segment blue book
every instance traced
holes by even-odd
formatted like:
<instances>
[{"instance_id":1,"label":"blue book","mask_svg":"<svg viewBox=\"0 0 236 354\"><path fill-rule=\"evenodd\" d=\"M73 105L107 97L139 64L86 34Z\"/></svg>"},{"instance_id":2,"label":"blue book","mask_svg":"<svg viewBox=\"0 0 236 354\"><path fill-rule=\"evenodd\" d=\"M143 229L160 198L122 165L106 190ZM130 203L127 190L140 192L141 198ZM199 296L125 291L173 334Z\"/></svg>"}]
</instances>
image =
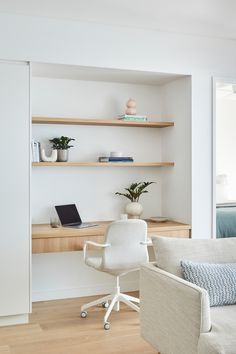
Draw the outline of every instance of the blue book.
<instances>
[{"instance_id":1,"label":"blue book","mask_svg":"<svg viewBox=\"0 0 236 354\"><path fill-rule=\"evenodd\" d=\"M122 115L118 115L118 119L120 120L133 121L147 121L147 116L130 115L129 115L124 114Z\"/></svg>"},{"instance_id":2,"label":"blue book","mask_svg":"<svg viewBox=\"0 0 236 354\"><path fill-rule=\"evenodd\" d=\"M132 162L133 160L133 158L131 157L109 157L109 162L117 162L115 161L124 162L126 161L130 162L128 161Z\"/></svg>"},{"instance_id":3,"label":"blue book","mask_svg":"<svg viewBox=\"0 0 236 354\"><path fill-rule=\"evenodd\" d=\"M132 162L135 160L131 157L110 157L102 156L98 158L99 162Z\"/></svg>"}]
</instances>

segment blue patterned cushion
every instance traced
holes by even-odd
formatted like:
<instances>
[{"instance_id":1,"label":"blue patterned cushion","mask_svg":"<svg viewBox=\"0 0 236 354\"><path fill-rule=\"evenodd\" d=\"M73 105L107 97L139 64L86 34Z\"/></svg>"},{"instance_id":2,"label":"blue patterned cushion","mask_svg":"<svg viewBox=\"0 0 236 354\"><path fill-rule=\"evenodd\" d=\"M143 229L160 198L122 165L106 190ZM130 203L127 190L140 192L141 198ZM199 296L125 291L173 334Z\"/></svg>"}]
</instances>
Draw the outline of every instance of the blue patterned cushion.
<instances>
[{"instance_id":1,"label":"blue patterned cushion","mask_svg":"<svg viewBox=\"0 0 236 354\"><path fill-rule=\"evenodd\" d=\"M225 305L236 304L236 263L224 263L220 264L200 263L193 262L191 261L183 260L180 262L183 273L184 279L201 287L207 290L209 295L210 306L220 306Z\"/></svg>"}]
</instances>

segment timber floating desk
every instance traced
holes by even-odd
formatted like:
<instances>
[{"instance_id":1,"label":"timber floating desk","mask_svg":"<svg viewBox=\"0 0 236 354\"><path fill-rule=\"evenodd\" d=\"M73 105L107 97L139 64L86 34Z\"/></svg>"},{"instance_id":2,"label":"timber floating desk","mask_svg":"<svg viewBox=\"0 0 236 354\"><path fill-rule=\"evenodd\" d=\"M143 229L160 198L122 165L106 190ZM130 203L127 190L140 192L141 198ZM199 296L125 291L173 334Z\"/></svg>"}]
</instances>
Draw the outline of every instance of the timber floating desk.
<instances>
[{"instance_id":1,"label":"timber floating desk","mask_svg":"<svg viewBox=\"0 0 236 354\"><path fill-rule=\"evenodd\" d=\"M80 229L68 228L63 227L53 228L48 224L32 224L32 252L35 253L64 252L71 251L82 251L85 240L90 240L102 243L104 240L104 236L107 225L113 221L99 221L95 222L98 226ZM173 221L159 222L153 222L146 220L148 227L148 236L158 235L162 236L173 237L187 238L191 237L191 226L189 225Z\"/></svg>"}]
</instances>

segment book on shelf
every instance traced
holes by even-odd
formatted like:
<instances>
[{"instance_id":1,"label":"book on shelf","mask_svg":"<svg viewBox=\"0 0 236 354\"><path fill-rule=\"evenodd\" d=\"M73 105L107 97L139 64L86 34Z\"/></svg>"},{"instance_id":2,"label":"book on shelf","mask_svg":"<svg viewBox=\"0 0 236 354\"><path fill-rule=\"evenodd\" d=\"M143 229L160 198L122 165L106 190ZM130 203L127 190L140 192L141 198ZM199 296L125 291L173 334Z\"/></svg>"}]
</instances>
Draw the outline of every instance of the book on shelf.
<instances>
[{"instance_id":1,"label":"book on shelf","mask_svg":"<svg viewBox=\"0 0 236 354\"><path fill-rule=\"evenodd\" d=\"M133 157L112 157L106 156L102 156L98 158L98 161L101 162L132 162L134 161Z\"/></svg>"},{"instance_id":2,"label":"book on shelf","mask_svg":"<svg viewBox=\"0 0 236 354\"><path fill-rule=\"evenodd\" d=\"M109 157L99 157L98 160L100 162L109 162Z\"/></svg>"},{"instance_id":3,"label":"book on shelf","mask_svg":"<svg viewBox=\"0 0 236 354\"><path fill-rule=\"evenodd\" d=\"M147 121L147 116L141 115L133 115L121 114L123 115L118 115L118 119L120 120L131 121Z\"/></svg>"},{"instance_id":4,"label":"book on shelf","mask_svg":"<svg viewBox=\"0 0 236 354\"><path fill-rule=\"evenodd\" d=\"M35 141L32 141L31 143L32 159L33 162L40 162L41 158L40 157L40 143Z\"/></svg>"}]
</instances>

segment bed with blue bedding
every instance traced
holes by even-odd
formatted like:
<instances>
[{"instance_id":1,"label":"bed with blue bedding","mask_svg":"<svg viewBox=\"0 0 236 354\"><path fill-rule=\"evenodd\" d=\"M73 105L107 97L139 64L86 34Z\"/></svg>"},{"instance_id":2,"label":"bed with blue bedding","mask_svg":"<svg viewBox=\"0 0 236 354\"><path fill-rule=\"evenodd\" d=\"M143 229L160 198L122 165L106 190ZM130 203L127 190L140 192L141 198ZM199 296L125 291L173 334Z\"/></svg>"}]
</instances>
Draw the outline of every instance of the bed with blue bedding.
<instances>
[{"instance_id":1,"label":"bed with blue bedding","mask_svg":"<svg viewBox=\"0 0 236 354\"><path fill-rule=\"evenodd\" d=\"M236 204L232 204L234 205L225 205L223 206L217 205L216 212L216 236L217 238L236 237Z\"/></svg>"}]
</instances>

